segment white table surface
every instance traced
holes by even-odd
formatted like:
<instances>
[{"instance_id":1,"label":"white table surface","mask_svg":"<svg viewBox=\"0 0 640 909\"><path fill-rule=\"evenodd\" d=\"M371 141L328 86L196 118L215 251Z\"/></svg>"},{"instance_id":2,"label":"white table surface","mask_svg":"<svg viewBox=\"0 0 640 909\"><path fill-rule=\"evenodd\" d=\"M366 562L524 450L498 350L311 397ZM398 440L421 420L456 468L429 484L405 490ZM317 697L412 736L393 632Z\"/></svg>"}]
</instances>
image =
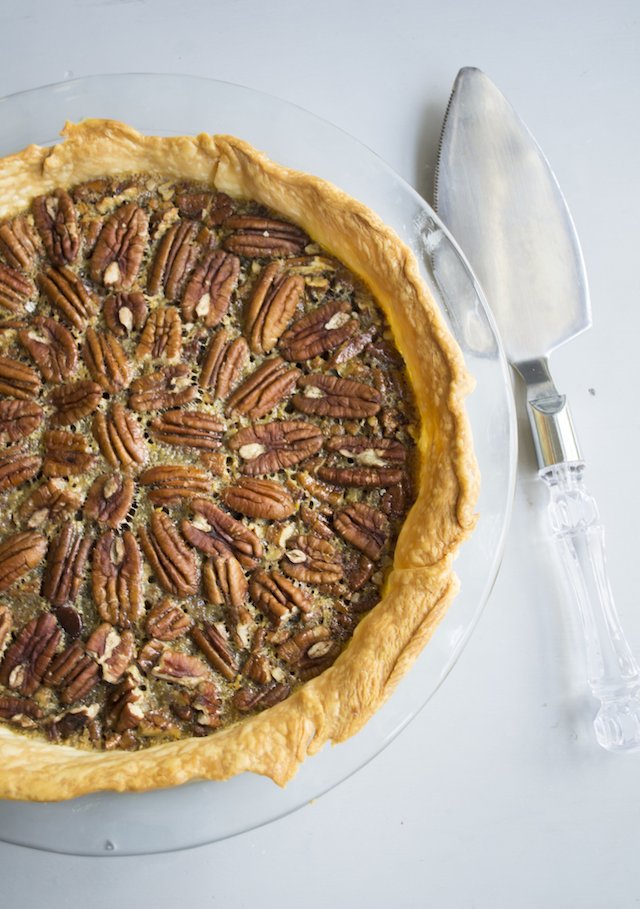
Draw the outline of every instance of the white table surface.
<instances>
[{"instance_id":1,"label":"white table surface","mask_svg":"<svg viewBox=\"0 0 640 909\"><path fill-rule=\"evenodd\" d=\"M613 756L595 746L591 724L595 706L586 691L577 630L545 530L545 492L535 479L530 443L521 411L521 467L503 566L483 617L459 663L431 702L383 754L338 788L285 819L227 841L179 853L143 857L91 859L48 854L0 843L0 905L20 909L35 907L191 906L376 907L622 909L640 903L640 755ZM619 610L634 652L640 655L639 566L635 521L640 497L636 480L640 419L634 383L640 332L638 281L640 10L637 0L540 0L525 4L512 0L358 2L286 0L145 0L11 0L0 5L0 95L76 76L102 72L155 71L190 73L241 83L292 100L344 128L380 154L403 177L429 198L441 119L455 73L464 64L482 67L517 107L552 162L575 219L589 272L594 314L594 328L553 357L556 382L569 396L589 466L588 481L607 527L609 562Z\"/></svg>"}]
</instances>

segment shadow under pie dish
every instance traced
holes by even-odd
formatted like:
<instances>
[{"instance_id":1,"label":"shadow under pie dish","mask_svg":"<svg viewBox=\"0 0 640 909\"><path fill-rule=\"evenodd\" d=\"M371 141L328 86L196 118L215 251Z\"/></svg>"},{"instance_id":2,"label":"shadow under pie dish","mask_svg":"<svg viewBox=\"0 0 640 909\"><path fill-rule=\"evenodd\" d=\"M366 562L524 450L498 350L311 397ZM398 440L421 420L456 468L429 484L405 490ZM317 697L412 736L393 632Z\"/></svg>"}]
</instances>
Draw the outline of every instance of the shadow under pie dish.
<instances>
[{"instance_id":1,"label":"shadow under pie dish","mask_svg":"<svg viewBox=\"0 0 640 909\"><path fill-rule=\"evenodd\" d=\"M0 162L0 433L0 493L5 520L0 547L0 794L8 798L61 799L100 789L140 790L255 771L286 784L306 755L355 733L379 707L424 645L456 592L451 559L474 523L477 474L463 403L470 384L462 359L421 279L411 254L371 211L320 179L280 167L236 138L213 136L155 138L109 120L67 125L64 142L52 148L31 147Z\"/></svg>"}]
</instances>

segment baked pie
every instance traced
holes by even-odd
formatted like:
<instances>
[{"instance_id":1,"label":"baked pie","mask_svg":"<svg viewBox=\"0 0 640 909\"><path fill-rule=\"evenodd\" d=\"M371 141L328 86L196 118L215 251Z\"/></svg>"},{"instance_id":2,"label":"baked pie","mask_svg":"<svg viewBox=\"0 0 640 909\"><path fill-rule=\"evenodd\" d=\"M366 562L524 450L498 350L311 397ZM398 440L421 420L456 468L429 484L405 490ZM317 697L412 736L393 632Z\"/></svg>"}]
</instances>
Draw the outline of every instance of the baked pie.
<instances>
[{"instance_id":1,"label":"baked pie","mask_svg":"<svg viewBox=\"0 0 640 909\"><path fill-rule=\"evenodd\" d=\"M451 564L456 549L472 528L478 478L462 399L471 386L459 352L421 280L411 253L368 209L319 179L280 167L237 138L214 136L151 138L115 121L89 121L65 127L63 143L49 148L32 147L0 161L0 783L3 798L62 799L99 789L142 790L199 778L222 779L249 769L286 784L306 755L355 733L379 707L425 643L457 590Z\"/></svg>"}]
</instances>

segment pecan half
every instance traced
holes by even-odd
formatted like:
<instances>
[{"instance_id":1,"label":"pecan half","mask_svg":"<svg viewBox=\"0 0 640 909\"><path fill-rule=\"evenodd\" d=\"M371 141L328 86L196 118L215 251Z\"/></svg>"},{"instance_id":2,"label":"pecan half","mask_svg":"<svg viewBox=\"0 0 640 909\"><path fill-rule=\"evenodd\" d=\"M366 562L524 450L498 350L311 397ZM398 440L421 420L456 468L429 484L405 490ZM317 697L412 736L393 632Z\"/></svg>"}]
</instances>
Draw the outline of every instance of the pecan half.
<instances>
[{"instance_id":1,"label":"pecan half","mask_svg":"<svg viewBox=\"0 0 640 909\"><path fill-rule=\"evenodd\" d=\"M192 630L191 635L194 642L202 652L211 666L231 682L236 678L238 671L238 664L237 659L229 644L227 633L222 623L205 623L201 629L197 627Z\"/></svg>"},{"instance_id":2,"label":"pecan half","mask_svg":"<svg viewBox=\"0 0 640 909\"><path fill-rule=\"evenodd\" d=\"M102 389L110 394L115 394L129 385L130 375L130 368L128 360L120 343L114 335L109 332L99 333L90 327L86 331L83 349L83 357L89 373Z\"/></svg>"},{"instance_id":3,"label":"pecan half","mask_svg":"<svg viewBox=\"0 0 640 909\"><path fill-rule=\"evenodd\" d=\"M135 412L148 412L182 405L194 400L198 393L197 388L191 384L191 367L185 363L169 366L154 372L142 376L132 382L130 389L129 405Z\"/></svg>"},{"instance_id":4,"label":"pecan half","mask_svg":"<svg viewBox=\"0 0 640 909\"><path fill-rule=\"evenodd\" d=\"M241 565L235 557L228 553L223 556L215 556L205 561L203 567L203 586L206 598L211 605L221 605L225 607L225 622L237 647L242 648L246 647L248 630L253 621L250 613L245 606L248 588L248 583Z\"/></svg>"},{"instance_id":5,"label":"pecan half","mask_svg":"<svg viewBox=\"0 0 640 909\"><path fill-rule=\"evenodd\" d=\"M359 328L359 320L352 315L350 304L345 301L333 300L311 311L295 322L283 335L278 348L285 359L292 361L304 361L334 349L356 333Z\"/></svg>"},{"instance_id":6,"label":"pecan half","mask_svg":"<svg viewBox=\"0 0 640 909\"><path fill-rule=\"evenodd\" d=\"M302 298L304 291L304 278L300 275L282 273L279 263L270 263L262 272L253 290L249 303L245 325L245 330L252 352L258 354L268 354L275 346L291 320Z\"/></svg>"},{"instance_id":7,"label":"pecan half","mask_svg":"<svg viewBox=\"0 0 640 909\"><path fill-rule=\"evenodd\" d=\"M58 189L48 196L37 196L33 202L33 212L35 224L39 232L49 259L56 265L65 265L74 262L79 252L80 242L77 214L73 200L64 189Z\"/></svg>"},{"instance_id":8,"label":"pecan half","mask_svg":"<svg viewBox=\"0 0 640 909\"><path fill-rule=\"evenodd\" d=\"M0 459L0 492L18 486L37 475L42 464L42 460L35 455L26 454L19 446L4 450Z\"/></svg>"},{"instance_id":9,"label":"pecan half","mask_svg":"<svg viewBox=\"0 0 640 909\"><path fill-rule=\"evenodd\" d=\"M148 219L146 213L134 202L127 202L107 218L96 243L89 265L91 279L117 290L127 291L131 289L137 276L146 246L148 234Z\"/></svg>"},{"instance_id":10,"label":"pecan half","mask_svg":"<svg viewBox=\"0 0 640 909\"><path fill-rule=\"evenodd\" d=\"M158 662L152 671L152 675L160 679L182 685L188 688L195 688L203 681L211 677L208 668L204 662L196 656L172 650L167 648L162 653Z\"/></svg>"},{"instance_id":11,"label":"pecan half","mask_svg":"<svg viewBox=\"0 0 640 909\"><path fill-rule=\"evenodd\" d=\"M182 325L179 313L174 307L159 307L152 311L147 320L138 345L136 349L136 358L141 359L149 358L156 359L174 360L179 357L182 346Z\"/></svg>"},{"instance_id":12,"label":"pecan half","mask_svg":"<svg viewBox=\"0 0 640 909\"><path fill-rule=\"evenodd\" d=\"M130 335L132 331L141 329L145 322L147 315L147 305L144 294L137 292L114 294L107 296L103 305L103 312L107 328L115 335L120 338Z\"/></svg>"},{"instance_id":13,"label":"pecan half","mask_svg":"<svg viewBox=\"0 0 640 909\"><path fill-rule=\"evenodd\" d=\"M290 368L280 356L265 361L253 372L244 381L227 399L226 413L236 412L255 420L265 415L289 395L295 386L301 373L297 368Z\"/></svg>"},{"instance_id":14,"label":"pecan half","mask_svg":"<svg viewBox=\"0 0 640 909\"><path fill-rule=\"evenodd\" d=\"M293 499L280 483L268 480L246 477L240 479L233 485L221 490L220 497L229 508L246 516L271 520L282 520L292 515L296 509Z\"/></svg>"},{"instance_id":15,"label":"pecan half","mask_svg":"<svg viewBox=\"0 0 640 909\"><path fill-rule=\"evenodd\" d=\"M54 607L60 607L75 600L83 580L84 571L92 540L85 536L69 521L64 524L57 536L53 538L49 546L42 581L42 594Z\"/></svg>"},{"instance_id":16,"label":"pecan half","mask_svg":"<svg viewBox=\"0 0 640 909\"><path fill-rule=\"evenodd\" d=\"M181 216L193 219L207 220L211 225L218 226L233 213L234 207L233 201L227 194L220 192L215 193L207 192L183 192L176 194L175 201Z\"/></svg>"},{"instance_id":17,"label":"pecan half","mask_svg":"<svg viewBox=\"0 0 640 909\"><path fill-rule=\"evenodd\" d=\"M85 516L114 529L120 526L126 519L133 502L134 494L134 483L133 478L112 473L99 475L93 482L88 492L83 511Z\"/></svg>"},{"instance_id":18,"label":"pecan half","mask_svg":"<svg viewBox=\"0 0 640 909\"><path fill-rule=\"evenodd\" d=\"M206 411L192 411L170 410L153 420L149 428L151 435L157 440L165 443L182 447L188 447L206 450L215 450L219 448L225 427L217 417Z\"/></svg>"},{"instance_id":19,"label":"pecan half","mask_svg":"<svg viewBox=\"0 0 640 909\"><path fill-rule=\"evenodd\" d=\"M187 541L207 555L224 555L231 552L245 568L253 568L262 556L262 546L256 534L245 525L206 499L199 498L193 500L191 505L194 515L193 521L183 520L181 524L182 533Z\"/></svg>"},{"instance_id":20,"label":"pecan half","mask_svg":"<svg viewBox=\"0 0 640 909\"><path fill-rule=\"evenodd\" d=\"M0 592L6 590L16 581L21 578L40 563L46 551L47 545L45 536L33 531L27 531L14 534L4 538L0 545Z\"/></svg>"},{"instance_id":21,"label":"pecan half","mask_svg":"<svg viewBox=\"0 0 640 909\"><path fill-rule=\"evenodd\" d=\"M238 379L249 357L249 348L246 341L242 336L229 341L226 329L219 329L212 337L205 355L199 379L199 387L209 389L215 398L225 399Z\"/></svg>"},{"instance_id":22,"label":"pecan half","mask_svg":"<svg viewBox=\"0 0 640 909\"><path fill-rule=\"evenodd\" d=\"M350 589L355 592L359 591L370 580L376 569L376 565L361 552L356 558L347 560L345 567L345 575L346 581Z\"/></svg>"},{"instance_id":23,"label":"pecan half","mask_svg":"<svg viewBox=\"0 0 640 909\"><path fill-rule=\"evenodd\" d=\"M141 473L138 477L138 481L141 485L156 487L149 492L148 498L155 505L161 506L176 504L184 499L190 499L195 495L209 492L212 484L210 475L203 469L189 465L171 465L167 464L149 468Z\"/></svg>"},{"instance_id":24,"label":"pecan half","mask_svg":"<svg viewBox=\"0 0 640 909\"><path fill-rule=\"evenodd\" d=\"M278 656L289 664L301 668L308 668L315 663L322 662L323 666L327 664L329 659L336 656L339 650L339 643L331 639L331 633L329 628L323 625L318 625L311 628L305 629L295 635L281 645L278 650Z\"/></svg>"},{"instance_id":25,"label":"pecan half","mask_svg":"<svg viewBox=\"0 0 640 909\"><path fill-rule=\"evenodd\" d=\"M301 421L279 421L251 426L242 429L228 440L229 449L238 453L243 462L241 469L243 473L253 476L270 473L292 467L321 450L323 439L322 430L312 424Z\"/></svg>"},{"instance_id":26,"label":"pecan half","mask_svg":"<svg viewBox=\"0 0 640 909\"><path fill-rule=\"evenodd\" d=\"M79 330L83 330L87 322L96 309L97 305L95 299L86 289L79 276L68 267L64 266L57 268L50 268L38 275L38 282L41 289L51 304L66 318L69 323Z\"/></svg>"},{"instance_id":27,"label":"pecan half","mask_svg":"<svg viewBox=\"0 0 640 909\"><path fill-rule=\"evenodd\" d=\"M45 683L59 689L59 696L61 703L67 705L86 697L99 681L100 675L100 668L86 652L81 642L75 640L70 646L53 660L44 678Z\"/></svg>"},{"instance_id":28,"label":"pecan half","mask_svg":"<svg viewBox=\"0 0 640 909\"><path fill-rule=\"evenodd\" d=\"M94 455L87 450L87 443L85 437L81 435L62 430L51 430L45 432L42 437L44 448L43 472L46 477L67 477L79 475L85 473L94 461Z\"/></svg>"},{"instance_id":29,"label":"pecan half","mask_svg":"<svg viewBox=\"0 0 640 909\"><path fill-rule=\"evenodd\" d=\"M287 550L280 563L283 572L289 577L315 585L325 585L335 583L343 578L343 568L335 547L328 541L312 535L297 535L287 539Z\"/></svg>"},{"instance_id":30,"label":"pecan half","mask_svg":"<svg viewBox=\"0 0 640 909\"><path fill-rule=\"evenodd\" d=\"M56 427L74 424L97 409L102 397L102 387L95 382L88 380L81 380L71 383L67 383L52 390L48 397L48 401L57 411L50 417L50 425Z\"/></svg>"},{"instance_id":31,"label":"pecan half","mask_svg":"<svg viewBox=\"0 0 640 909\"><path fill-rule=\"evenodd\" d=\"M93 551L91 584L93 599L102 620L120 628L128 628L138 620L142 611L141 581L142 577L142 557L134 535L129 530L118 536L111 530L103 534L98 540Z\"/></svg>"},{"instance_id":32,"label":"pecan half","mask_svg":"<svg viewBox=\"0 0 640 909\"><path fill-rule=\"evenodd\" d=\"M381 395L375 388L358 381L325 374L311 374L300 377L298 384L302 391L293 395L292 401L296 409L308 415L326 416L342 418L362 418L374 415L381 409Z\"/></svg>"},{"instance_id":33,"label":"pecan half","mask_svg":"<svg viewBox=\"0 0 640 909\"><path fill-rule=\"evenodd\" d=\"M195 555L182 538L168 515L162 512L153 511L148 527L139 527L139 540L146 557L160 585L168 593L180 596L187 596L197 592L199 580L197 563Z\"/></svg>"},{"instance_id":34,"label":"pecan half","mask_svg":"<svg viewBox=\"0 0 640 909\"><path fill-rule=\"evenodd\" d=\"M62 633L51 613L44 613L28 622L19 632L7 651L0 667L0 683L11 690L19 690L21 694L29 696L34 694L40 686L57 648Z\"/></svg>"},{"instance_id":35,"label":"pecan half","mask_svg":"<svg viewBox=\"0 0 640 909\"><path fill-rule=\"evenodd\" d=\"M42 316L36 316L29 327L18 332L19 341L29 354L38 367L44 379L49 382L62 382L70 376L76 368L77 360L77 350L75 341L71 333L59 322L53 318Z\"/></svg>"},{"instance_id":36,"label":"pecan half","mask_svg":"<svg viewBox=\"0 0 640 909\"><path fill-rule=\"evenodd\" d=\"M40 380L36 372L28 366L15 358L0 356L0 393L21 400L27 400L37 395L40 387Z\"/></svg>"},{"instance_id":37,"label":"pecan half","mask_svg":"<svg viewBox=\"0 0 640 909\"><path fill-rule=\"evenodd\" d=\"M25 216L20 216L5 224L0 227L0 251L8 265L26 271L31 271L34 267L40 251L39 239L29 218Z\"/></svg>"},{"instance_id":38,"label":"pecan half","mask_svg":"<svg viewBox=\"0 0 640 909\"><path fill-rule=\"evenodd\" d=\"M254 605L277 624L286 620L297 611L304 613L310 612L312 608L312 602L309 596L300 588L278 571L268 572L262 569L258 569L252 574L249 584L249 594Z\"/></svg>"},{"instance_id":39,"label":"pecan half","mask_svg":"<svg viewBox=\"0 0 640 909\"><path fill-rule=\"evenodd\" d=\"M342 364L346 363L363 352L375 336L377 330L372 326L366 330L350 336L337 347L327 362L327 369L333 369Z\"/></svg>"},{"instance_id":40,"label":"pecan half","mask_svg":"<svg viewBox=\"0 0 640 909\"><path fill-rule=\"evenodd\" d=\"M103 456L112 467L129 467L143 464L147 458L147 447L142 428L133 415L120 402L114 402L108 414L100 411L95 415L92 426L93 434Z\"/></svg>"},{"instance_id":41,"label":"pecan half","mask_svg":"<svg viewBox=\"0 0 640 909\"><path fill-rule=\"evenodd\" d=\"M0 440L4 442L15 442L32 434L39 426L43 417L43 409L33 401L12 399L0 401Z\"/></svg>"},{"instance_id":42,"label":"pecan half","mask_svg":"<svg viewBox=\"0 0 640 909\"><path fill-rule=\"evenodd\" d=\"M234 232L224 240L224 246L229 251L245 257L269 257L299 255L310 241L308 236L297 226L274 219L248 215L235 215L225 220L223 227Z\"/></svg>"},{"instance_id":43,"label":"pecan half","mask_svg":"<svg viewBox=\"0 0 640 909\"><path fill-rule=\"evenodd\" d=\"M98 626L92 633L86 643L86 652L95 659L102 671L102 678L107 682L114 684L118 683L132 663L135 651L135 640L133 634L130 630L119 631L110 624L105 622Z\"/></svg>"},{"instance_id":44,"label":"pecan half","mask_svg":"<svg viewBox=\"0 0 640 909\"><path fill-rule=\"evenodd\" d=\"M182 300L182 314L186 322L194 322L200 320L208 327L213 327L219 323L228 309L232 294L237 285L240 268L240 262L238 258L221 250L215 250L206 253L186 284Z\"/></svg>"},{"instance_id":45,"label":"pecan half","mask_svg":"<svg viewBox=\"0 0 640 909\"><path fill-rule=\"evenodd\" d=\"M291 689L289 683L273 683L265 688L256 690L246 687L239 689L233 697L232 702L234 707L241 712L245 713L255 709L265 709L271 707L285 699L289 696Z\"/></svg>"},{"instance_id":46,"label":"pecan half","mask_svg":"<svg viewBox=\"0 0 640 909\"><path fill-rule=\"evenodd\" d=\"M44 715L42 710L35 701L27 698L0 697L0 718L7 720L23 728L32 728L36 725L35 721L41 719Z\"/></svg>"},{"instance_id":47,"label":"pecan half","mask_svg":"<svg viewBox=\"0 0 640 909\"><path fill-rule=\"evenodd\" d=\"M359 467L338 468L327 466L320 466L317 471L317 476L322 480L337 486L345 487L375 488L392 486L399 483L404 475L402 470L393 468Z\"/></svg>"},{"instance_id":48,"label":"pecan half","mask_svg":"<svg viewBox=\"0 0 640 909\"><path fill-rule=\"evenodd\" d=\"M145 628L150 637L163 641L172 641L184 635L193 625L193 621L187 613L167 597L157 602L146 615Z\"/></svg>"},{"instance_id":49,"label":"pecan half","mask_svg":"<svg viewBox=\"0 0 640 909\"><path fill-rule=\"evenodd\" d=\"M10 267L0 263L0 305L12 312L21 311L25 303L35 294L35 287L32 281L22 275L16 270Z\"/></svg>"},{"instance_id":50,"label":"pecan half","mask_svg":"<svg viewBox=\"0 0 640 909\"><path fill-rule=\"evenodd\" d=\"M345 457L353 460L359 465L367 467L384 467L390 464L402 464L406 461L407 451L404 445L396 440L381 438L372 438L360 435L335 434L325 440L325 448L330 451L338 452Z\"/></svg>"},{"instance_id":51,"label":"pecan half","mask_svg":"<svg viewBox=\"0 0 640 909\"><path fill-rule=\"evenodd\" d=\"M380 557L389 533L389 522L385 515L375 508L365 503L354 503L336 514L334 518L334 527L341 536L371 559L375 561Z\"/></svg>"},{"instance_id":52,"label":"pecan half","mask_svg":"<svg viewBox=\"0 0 640 909\"><path fill-rule=\"evenodd\" d=\"M20 505L16 512L19 523L31 529L35 529L49 523L54 524L70 516L77 511L81 503L80 497L71 492L60 479L48 479L27 496Z\"/></svg>"},{"instance_id":53,"label":"pecan half","mask_svg":"<svg viewBox=\"0 0 640 909\"><path fill-rule=\"evenodd\" d=\"M135 677L134 673L127 673L124 678L115 688L108 692L105 707L105 719L108 727L114 729L116 733L122 733L135 728L144 720L144 694L139 685L140 679Z\"/></svg>"},{"instance_id":54,"label":"pecan half","mask_svg":"<svg viewBox=\"0 0 640 909\"><path fill-rule=\"evenodd\" d=\"M192 269L198 254L198 248L194 241L196 225L188 221L177 221L168 229L159 242L156 254L149 271L147 290L150 295L155 296L162 288L166 299L170 301L176 299L184 282L185 278Z\"/></svg>"}]
</instances>

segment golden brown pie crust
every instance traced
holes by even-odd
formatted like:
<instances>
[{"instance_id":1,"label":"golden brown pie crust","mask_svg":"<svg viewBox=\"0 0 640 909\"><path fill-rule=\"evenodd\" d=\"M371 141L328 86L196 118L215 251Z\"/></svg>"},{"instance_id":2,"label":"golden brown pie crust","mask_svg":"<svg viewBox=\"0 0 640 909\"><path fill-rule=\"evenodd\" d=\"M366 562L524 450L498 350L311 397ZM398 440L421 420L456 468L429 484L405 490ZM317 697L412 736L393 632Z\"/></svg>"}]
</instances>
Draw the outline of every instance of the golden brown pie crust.
<instances>
[{"instance_id":1,"label":"golden brown pie crust","mask_svg":"<svg viewBox=\"0 0 640 909\"><path fill-rule=\"evenodd\" d=\"M355 734L385 701L432 634L459 587L451 565L457 548L473 529L479 478L463 399L473 386L459 351L422 280L412 253L370 210L326 181L279 166L244 142L228 136L148 137L116 121L91 120L65 126L63 142L53 147L32 146L0 161L0 220L27 208L35 196L104 176L145 172L169 179L187 179L206 183L234 197L256 200L302 227L312 239L339 258L368 285L390 323L397 348L404 358L420 414L421 430L417 443L420 464L418 497L403 525L380 603L359 623L349 644L332 667L294 692L286 701L204 738L177 741L134 752L89 752L28 737L0 726L0 798L59 800L98 790L141 791L199 779L223 780L246 770L266 775L282 786L288 782L306 756L316 753L327 741L340 742Z\"/></svg>"}]
</instances>

